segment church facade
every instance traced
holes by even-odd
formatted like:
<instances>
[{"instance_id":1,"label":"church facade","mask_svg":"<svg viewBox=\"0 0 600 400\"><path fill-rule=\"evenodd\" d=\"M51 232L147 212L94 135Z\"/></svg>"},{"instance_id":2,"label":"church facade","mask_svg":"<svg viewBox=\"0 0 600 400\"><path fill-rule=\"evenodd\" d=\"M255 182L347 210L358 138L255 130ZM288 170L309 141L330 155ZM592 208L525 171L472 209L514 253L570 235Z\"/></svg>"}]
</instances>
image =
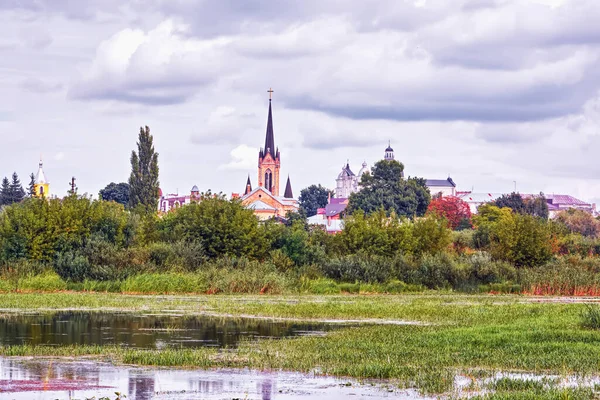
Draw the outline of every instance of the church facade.
<instances>
[{"instance_id":1,"label":"church facade","mask_svg":"<svg viewBox=\"0 0 600 400\"><path fill-rule=\"evenodd\" d=\"M249 175L247 180L244 195L240 198L243 205L248 208L253 210L260 220L265 220L272 218L279 219L283 219L288 212L298 212L298 201L294 199L289 175L285 187L282 197L280 194L280 179L281 157L279 150L275 145L273 123L271 98L269 103L265 143L264 147L259 150L258 159L258 176L257 178L258 186L253 189Z\"/></svg>"},{"instance_id":2,"label":"church facade","mask_svg":"<svg viewBox=\"0 0 600 400\"><path fill-rule=\"evenodd\" d=\"M35 196L41 198L50 198L50 185L47 179L43 170L43 163L40 158L39 166L34 182L34 186Z\"/></svg>"}]
</instances>

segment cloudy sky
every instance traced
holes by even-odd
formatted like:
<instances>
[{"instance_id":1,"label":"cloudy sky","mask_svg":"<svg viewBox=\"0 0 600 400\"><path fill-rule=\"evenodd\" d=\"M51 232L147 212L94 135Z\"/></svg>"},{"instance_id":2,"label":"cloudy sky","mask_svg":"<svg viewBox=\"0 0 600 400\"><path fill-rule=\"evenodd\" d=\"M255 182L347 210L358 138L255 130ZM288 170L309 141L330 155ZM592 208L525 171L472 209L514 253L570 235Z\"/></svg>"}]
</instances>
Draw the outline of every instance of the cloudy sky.
<instances>
[{"instance_id":1,"label":"cloudy sky","mask_svg":"<svg viewBox=\"0 0 600 400\"><path fill-rule=\"evenodd\" d=\"M515 184L520 192L569 193L586 200L600 200L600 0L244 0L0 0L0 175L18 172L24 182L36 168L41 153L53 194L65 194L71 175L76 177L80 192L96 193L108 183L128 180L129 157L141 125L150 125L159 155L161 188L166 192L187 192L192 185L227 193L243 191L248 173L256 185L257 151L264 141L268 102L267 89L272 86L275 140L281 151L283 179L290 174L295 192L315 182L332 188L339 171L348 158L354 170L381 159L389 139L408 175L440 179L451 175L462 191L510 192Z\"/></svg>"}]
</instances>

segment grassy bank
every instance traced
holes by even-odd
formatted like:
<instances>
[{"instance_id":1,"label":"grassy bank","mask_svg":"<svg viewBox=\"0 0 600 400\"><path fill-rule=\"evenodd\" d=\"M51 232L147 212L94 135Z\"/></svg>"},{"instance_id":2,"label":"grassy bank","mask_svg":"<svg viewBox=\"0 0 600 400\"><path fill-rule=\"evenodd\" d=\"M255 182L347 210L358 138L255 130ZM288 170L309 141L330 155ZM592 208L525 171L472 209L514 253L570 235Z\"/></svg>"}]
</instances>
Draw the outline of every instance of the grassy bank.
<instances>
[{"instance_id":1,"label":"grassy bank","mask_svg":"<svg viewBox=\"0 0 600 400\"><path fill-rule=\"evenodd\" d=\"M307 319L370 319L422 321L430 324L421 326L367 325L338 330L323 337L305 337L242 343L237 349L220 352L214 349L128 350L111 346L39 347L21 346L0 348L0 355L81 356L107 357L117 363L149 365L199 367L240 367L310 371L317 369L326 374L356 377L394 379L402 386L417 387L428 393L443 392L451 388L456 374L461 372L514 370L565 375L597 375L600 367L600 331L584 327L582 319L587 306L583 304L536 303L519 296L472 296L449 294L417 294L397 296L172 296L141 296L109 294L62 293L44 294L9 294L0 294L0 307L4 309L81 309L139 311L177 311L185 313L209 313ZM559 389L551 388L548 393L562 393Z\"/></svg>"}]
</instances>

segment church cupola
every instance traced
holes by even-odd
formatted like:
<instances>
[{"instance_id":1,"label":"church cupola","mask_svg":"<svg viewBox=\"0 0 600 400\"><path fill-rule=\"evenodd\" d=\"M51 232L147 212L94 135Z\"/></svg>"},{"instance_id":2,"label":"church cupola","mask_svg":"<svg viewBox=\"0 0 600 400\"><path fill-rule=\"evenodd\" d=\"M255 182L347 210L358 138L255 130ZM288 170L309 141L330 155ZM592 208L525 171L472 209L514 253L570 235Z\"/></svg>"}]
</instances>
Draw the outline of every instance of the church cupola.
<instances>
[{"instance_id":1,"label":"church cupola","mask_svg":"<svg viewBox=\"0 0 600 400\"><path fill-rule=\"evenodd\" d=\"M388 146L385 150L384 160L389 161L393 160L395 159L394 155L394 151L392 147L391 149L391 144L389 141Z\"/></svg>"},{"instance_id":2,"label":"church cupola","mask_svg":"<svg viewBox=\"0 0 600 400\"><path fill-rule=\"evenodd\" d=\"M275 196L279 196L279 183L280 161L280 155L279 150L275 147L272 111L272 88L268 91L270 96L269 101L268 115L265 142L264 148L261 148L259 152L258 169L258 183L259 187L263 187L271 192Z\"/></svg>"}]
</instances>

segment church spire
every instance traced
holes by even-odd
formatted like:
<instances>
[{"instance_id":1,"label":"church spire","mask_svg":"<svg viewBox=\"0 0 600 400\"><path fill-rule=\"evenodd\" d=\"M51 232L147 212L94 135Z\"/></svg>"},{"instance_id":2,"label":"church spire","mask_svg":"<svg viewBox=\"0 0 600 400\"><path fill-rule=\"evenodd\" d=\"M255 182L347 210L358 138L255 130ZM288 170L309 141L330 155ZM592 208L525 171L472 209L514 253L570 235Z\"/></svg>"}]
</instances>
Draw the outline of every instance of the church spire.
<instances>
[{"instance_id":1,"label":"church spire","mask_svg":"<svg viewBox=\"0 0 600 400\"><path fill-rule=\"evenodd\" d=\"M264 152L265 156L268 152L275 160L276 156L276 150L274 141L274 137L272 117L271 97L273 90L271 89L268 91L270 95L269 102L268 118L267 123L265 143Z\"/></svg>"},{"instance_id":2,"label":"church spire","mask_svg":"<svg viewBox=\"0 0 600 400\"><path fill-rule=\"evenodd\" d=\"M284 194L284 198L288 198L292 199L293 197L292 189L290 179L288 174L288 177Z\"/></svg>"},{"instance_id":3,"label":"church spire","mask_svg":"<svg viewBox=\"0 0 600 400\"><path fill-rule=\"evenodd\" d=\"M250 177L248 174L248 177L245 190L244 195L246 195L252 191L251 180L250 182Z\"/></svg>"}]
</instances>

